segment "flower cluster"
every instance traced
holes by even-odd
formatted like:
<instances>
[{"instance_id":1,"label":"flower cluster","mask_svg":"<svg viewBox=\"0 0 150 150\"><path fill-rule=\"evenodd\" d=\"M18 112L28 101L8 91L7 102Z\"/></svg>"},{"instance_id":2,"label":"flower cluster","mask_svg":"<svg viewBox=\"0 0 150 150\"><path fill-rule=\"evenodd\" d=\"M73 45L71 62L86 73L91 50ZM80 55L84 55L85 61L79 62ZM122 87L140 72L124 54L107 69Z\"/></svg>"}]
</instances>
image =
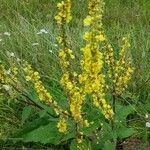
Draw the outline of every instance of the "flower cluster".
<instances>
[{"instance_id":1,"label":"flower cluster","mask_svg":"<svg viewBox=\"0 0 150 150\"><path fill-rule=\"evenodd\" d=\"M67 123L65 118L60 118L59 123L58 121L57 127L60 133L66 133L67 131Z\"/></svg>"},{"instance_id":2,"label":"flower cluster","mask_svg":"<svg viewBox=\"0 0 150 150\"><path fill-rule=\"evenodd\" d=\"M82 70L82 74L79 75L79 80L80 84L84 86L84 92L88 94L92 94L93 102L94 105L99 108L106 118L109 119L113 118L114 113L113 112L110 105L106 103L105 96L104 88L105 84L105 77L103 73L103 57L102 52L99 51L99 45L105 41L105 37L102 31L102 23L101 23L104 3L102 0L90 0L89 5L89 13L87 17L85 18L84 23L85 26L90 26L89 31L85 32L84 36L83 37L86 41L86 46L80 50L83 52L83 57L81 61Z\"/></svg>"},{"instance_id":3,"label":"flower cluster","mask_svg":"<svg viewBox=\"0 0 150 150\"><path fill-rule=\"evenodd\" d=\"M131 67L131 63L130 61L126 62L125 56L126 58L127 49L130 48L130 44L128 38L129 37L124 37L122 40L123 44L121 50L119 54L119 59L120 60L116 61L115 69L114 67L115 77L114 81L115 87L115 91L117 95L123 94L122 93L125 89L127 86L128 82L131 78L133 71L134 70L132 66Z\"/></svg>"},{"instance_id":4,"label":"flower cluster","mask_svg":"<svg viewBox=\"0 0 150 150\"><path fill-rule=\"evenodd\" d=\"M70 70L70 62L75 59L75 57L72 50L69 48L64 26L66 22L68 24L71 19L70 8L71 4L69 0L64 1L66 2L62 1L61 3L58 3L58 6L59 12L57 16L55 18L58 24L61 24L60 28L61 32L59 37L58 38L58 42L61 49L59 51L59 56L62 70L63 74L60 81L61 86L62 86L67 93L68 101L69 99L70 110L71 114L75 121L76 122L80 123L78 124L83 124L83 119L81 113L83 111L81 111L84 100L84 95L83 95L81 90L77 85L77 83L73 75Z\"/></svg>"},{"instance_id":5,"label":"flower cluster","mask_svg":"<svg viewBox=\"0 0 150 150\"><path fill-rule=\"evenodd\" d=\"M83 124L83 121L81 113L82 113L82 107L84 100L85 99L83 94L82 93L81 89L78 86L77 88L77 83L74 81L70 79L69 72L65 73L64 73L62 77L60 82L61 84L67 92L70 105L70 109L73 119L74 117L75 122L77 122L81 124Z\"/></svg>"},{"instance_id":6,"label":"flower cluster","mask_svg":"<svg viewBox=\"0 0 150 150\"><path fill-rule=\"evenodd\" d=\"M17 92L14 88L15 85L15 87L19 85L19 82L17 77L18 73L18 69L14 63L9 70L5 70L7 69L2 65L0 65L0 86L1 84L0 90L3 89L12 97L15 97Z\"/></svg>"},{"instance_id":7,"label":"flower cluster","mask_svg":"<svg viewBox=\"0 0 150 150\"><path fill-rule=\"evenodd\" d=\"M0 84L5 84L7 81L5 77L5 71L6 73L4 66L2 65L0 65Z\"/></svg>"},{"instance_id":8,"label":"flower cluster","mask_svg":"<svg viewBox=\"0 0 150 150\"><path fill-rule=\"evenodd\" d=\"M42 81L41 81L39 73L34 71L31 66L32 65L26 64L24 66L24 71L26 75L26 80L32 82L34 85L34 87L38 95L39 99L40 100L53 108L56 114L60 116L60 120L58 124L59 131L64 132L68 131L67 130L67 127L65 119L67 114L68 114L67 112L62 110L58 105L56 101L53 100L51 95L50 94L43 85ZM63 118L63 126L61 122L61 125L60 122Z\"/></svg>"},{"instance_id":9,"label":"flower cluster","mask_svg":"<svg viewBox=\"0 0 150 150\"><path fill-rule=\"evenodd\" d=\"M56 20L58 24L69 23L72 18L70 10L71 10L71 4L70 0L65 0L57 4L57 9L58 7L59 12L55 17Z\"/></svg>"},{"instance_id":10,"label":"flower cluster","mask_svg":"<svg viewBox=\"0 0 150 150\"><path fill-rule=\"evenodd\" d=\"M89 4L88 9L89 10L88 13L87 17L84 19L84 25L87 26L95 26L96 28L96 24L98 28L101 28L102 26L102 20L101 22L102 18L103 11L104 9L103 10L104 5L104 1L102 0L89 0Z\"/></svg>"},{"instance_id":11,"label":"flower cluster","mask_svg":"<svg viewBox=\"0 0 150 150\"><path fill-rule=\"evenodd\" d=\"M122 40L123 43L119 54L119 59L117 60L114 59L113 49L110 44L108 44L106 45L105 60L109 67L108 73L113 85L113 91L115 95L121 95L126 88L129 81L130 80L134 69L133 68L130 61L126 62L126 57L127 49L130 48L130 45L128 37L124 37Z\"/></svg>"}]
</instances>

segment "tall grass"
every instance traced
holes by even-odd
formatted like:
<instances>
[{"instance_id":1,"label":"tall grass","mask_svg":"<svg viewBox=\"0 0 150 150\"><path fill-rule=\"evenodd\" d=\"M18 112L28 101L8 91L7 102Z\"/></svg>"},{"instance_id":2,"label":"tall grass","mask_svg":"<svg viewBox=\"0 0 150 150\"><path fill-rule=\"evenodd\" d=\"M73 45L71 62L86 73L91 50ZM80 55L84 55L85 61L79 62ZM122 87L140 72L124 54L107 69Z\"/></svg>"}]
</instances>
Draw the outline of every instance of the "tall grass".
<instances>
[{"instance_id":1,"label":"tall grass","mask_svg":"<svg viewBox=\"0 0 150 150\"><path fill-rule=\"evenodd\" d=\"M44 1L36 0L1 0L0 11L1 9L0 20L0 60L3 61L7 64L11 63L7 53L12 52L20 59L26 60L34 66L41 74L45 83L47 78L51 79L52 83L46 83L53 85L51 90L55 91L56 95L60 94L60 98L62 96L60 91L57 91L57 82L60 78L61 72L59 67L57 53L58 49L56 41L57 30L56 25L53 18L56 12L56 3L59 0L42 0ZM150 1L146 0L106 0L106 5L105 14L103 20L104 25L106 33L109 39L113 39L113 47L115 47L117 53L118 49L117 45L123 35L130 34L131 44L131 50L129 55L131 55L134 66L136 68L135 72L134 77L130 85L129 92L135 93L132 95L127 95L127 100L130 103L134 103L137 107L137 111L143 116L150 111L150 59L150 33L148 32L150 29L150 9ZM86 16L87 8L87 0L73 0L73 14L74 18L69 29L68 33L71 38L70 39L71 45L74 50L76 55L80 58L79 48L84 44L81 39L84 31L82 19ZM0 128L1 134L5 135L9 134L11 129L15 129L14 125L3 123L8 120L14 121L13 117L16 117L10 112L15 110L17 106L13 106L5 100L5 103L1 102L0 107L0 113L6 117L0 118ZM48 33L37 34L41 29L45 29ZM4 34L7 32L10 32L10 36ZM16 119L19 125L19 115ZM8 114L3 110L4 109L8 109ZM75 67L79 67L77 63ZM0 135L0 138L4 138L4 137ZM1 101L5 98L1 98L0 101ZM9 113L11 117L7 116ZM19 107L22 109L22 106ZM6 120L2 119L6 118Z\"/></svg>"}]
</instances>

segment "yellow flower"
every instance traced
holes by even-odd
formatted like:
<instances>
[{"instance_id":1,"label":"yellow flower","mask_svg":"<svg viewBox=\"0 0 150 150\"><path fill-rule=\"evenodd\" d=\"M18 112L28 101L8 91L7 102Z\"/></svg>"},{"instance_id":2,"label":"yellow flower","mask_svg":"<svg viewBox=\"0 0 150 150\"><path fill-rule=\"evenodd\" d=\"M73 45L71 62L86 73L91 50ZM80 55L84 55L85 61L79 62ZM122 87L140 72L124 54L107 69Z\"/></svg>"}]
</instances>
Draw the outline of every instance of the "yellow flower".
<instances>
[{"instance_id":1,"label":"yellow flower","mask_svg":"<svg viewBox=\"0 0 150 150\"><path fill-rule=\"evenodd\" d=\"M59 122L57 123L57 127L60 133L66 133L67 131L67 123L65 119L64 118L60 118Z\"/></svg>"},{"instance_id":2,"label":"yellow flower","mask_svg":"<svg viewBox=\"0 0 150 150\"><path fill-rule=\"evenodd\" d=\"M87 16L84 20L84 25L86 26L90 26L92 23L94 18L90 16Z\"/></svg>"},{"instance_id":3,"label":"yellow flower","mask_svg":"<svg viewBox=\"0 0 150 150\"><path fill-rule=\"evenodd\" d=\"M95 37L97 41L97 42L101 42L105 40L105 39L104 35L100 34L101 35L96 35L96 37Z\"/></svg>"},{"instance_id":4,"label":"yellow flower","mask_svg":"<svg viewBox=\"0 0 150 150\"><path fill-rule=\"evenodd\" d=\"M85 32L84 37L83 35L84 40L89 41L93 40L92 39L92 32Z\"/></svg>"},{"instance_id":5,"label":"yellow flower","mask_svg":"<svg viewBox=\"0 0 150 150\"><path fill-rule=\"evenodd\" d=\"M85 127L89 127L90 125L91 124L87 121L89 120L84 120L84 123Z\"/></svg>"},{"instance_id":6,"label":"yellow flower","mask_svg":"<svg viewBox=\"0 0 150 150\"><path fill-rule=\"evenodd\" d=\"M57 15L55 17L55 21L56 19L57 23L61 25L61 24L65 23L69 23L70 22L72 18L70 8L71 10L71 1L69 0L66 0L62 1L63 2L57 4L58 9L59 11Z\"/></svg>"},{"instance_id":7,"label":"yellow flower","mask_svg":"<svg viewBox=\"0 0 150 150\"><path fill-rule=\"evenodd\" d=\"M106 84L105 81L105 77L103 74L103 56L102 52L99 51L99 44L105 40L105 38L102 31L101 32L102 21L101 23L103 10L102 9L104 4L102 0L90 0L89 3L89 8L88 6L89 11L87 16L84 20L84 24L85 26L89 26L88 31L84 33L83 40L84 38L87 42L85 47L81 49L81 50L83 54L82 61L81 59L82 72L79 76L79 81L83 87L83 91L87 94L91 94L93 98L93 104L101 110L101 111L107 119L112 119L113 115L111 107L106 103L105 96L104 88Z\"/></svg>"}]
</instances>

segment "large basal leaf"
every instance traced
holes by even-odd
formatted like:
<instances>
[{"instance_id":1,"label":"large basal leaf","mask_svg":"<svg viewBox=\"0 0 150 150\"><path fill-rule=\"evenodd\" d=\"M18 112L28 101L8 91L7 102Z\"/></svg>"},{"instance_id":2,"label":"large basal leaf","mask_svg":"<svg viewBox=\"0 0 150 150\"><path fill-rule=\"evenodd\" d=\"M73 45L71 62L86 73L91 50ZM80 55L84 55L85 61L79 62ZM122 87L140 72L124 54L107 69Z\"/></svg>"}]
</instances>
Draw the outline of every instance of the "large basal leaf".
<instances>
[{"instance_id":1,"label":"large basal leaf","mask_svg":"<svg viewBox=\"0 0 150 150\"><path fill-rule=\"evenodd\" d=\"M136 131L132 128L128 128L124 127L125 128L121 128L117 130L117 134L120 139L126 138L132 136L135 132Z\"/></svg>"},{"instance_id":2,"label":"large basal leaf","mask_svg":"<svg viewBox=\"0 0 150 150\"><path fill-rule=\"evenodd\" d=\"M74 138L74 134L73 133L69 133L69 130L67 134L63 134L59 133L58 129L57 128L57 120L55 119L51 119L47 117L44 118L40 118L25 126L25 128L16 136L17 140L25 142L37 142L45 144L49 143L54 144L59 144L68 140L69 139Z\"/></svg>"},{"instance_id":3,"label":"large basal leaf","mask_svg":"<svg viewBox=\"0 0 150 150\"><path fill-rule=\"evenodd\" d=\"M106 141L102 150L115 150L115 144L108 140L109 141Z\"/></svg>"},{"instance_id":4,"label":"large basal leaf","mask_svg":"<svg viewBox=\"0 0 150 150\"><path fill-rule=\"evenodd\" d=\"M32 130L32 131L22 134L21 139L22 137L22 141L27 142L39 142L45 144L47 143L56 144L61 140L62 136L62 135L58 133L58 131L56 127L56 123L55 122L51 122L45 125L43 125L38 128Z\"/></svg>"}]
</instances>

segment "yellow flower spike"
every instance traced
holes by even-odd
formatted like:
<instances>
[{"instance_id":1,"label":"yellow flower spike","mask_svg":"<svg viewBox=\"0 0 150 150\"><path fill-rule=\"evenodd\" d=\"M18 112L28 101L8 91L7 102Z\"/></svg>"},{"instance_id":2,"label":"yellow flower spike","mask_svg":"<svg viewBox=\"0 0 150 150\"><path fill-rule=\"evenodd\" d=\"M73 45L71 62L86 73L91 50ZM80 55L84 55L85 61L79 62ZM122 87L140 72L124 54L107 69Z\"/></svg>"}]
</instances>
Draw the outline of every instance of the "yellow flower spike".
<instances>
[{"instance_id":1,"label":"yellow flower spike","mask_svg":"<svg viewBox=\"0 0 150 150\"><path fill-rule=\"evenodd\" d=\"M91 41L92 39L92 32L85 32L84 37L83 35L83 39L87 41Z\"/></svg>"},{"instance_id":2,"label":"yellow flower spike","mask_svg":"<svg viewBox=\"0 0 150 150\"><path fill-rule=\"evenodd\" d=\"M32 82L40 100L53 108L56 114L59 115L60 119L57 125L58 130L62 133L66 133L67 131L67 123L64 117L63 117L64 115L68 116L68 112L67 111L63 111L58 105L56 101L53 100L51 95L50 94L45 88L43 85L42 81L41 81L39 73L33 70L31 66L32 65L25 64L24 67L24 71L26 76L26 80Z\"/></svg>"},{"instance_id":3,"label":"yellow flower spike","mask_svg":"<svg viewBox=\"0 0 150 150\"><path fill-rule=\"evenodd\" d=\"M86 26L90 26L92 23L94 19L93 17L89 16L87 16L84 20L84 25Z\"/></svg>"},{"instance_id":4,"label":"yellow flower spike","mask_svg":"<svg viewBox=\"0 0 150 150\"><path fill-rule=\"evenodd\" d=\"M89 127L90 125L91 124L87 121L89 120L84 120L84 125L85 127Z\"/></svg>"},{"instance_id":5,"label":"yellow flower spike","mask_svg":"<svg viewBox=\"0 0 150 150\"><path fill-rule=\"evenodd\" d=\"M69 0L66 0L62 1L63 2L57 4L58 9L59 11L57 15L55 16L55 20L56 20L58 24L62 25L64 23L69 23L70 22L72 18L71 13L71 9L70 11L71 7L71 1Z\"/></svg>"},{"instance_id":6,"label":"yellow flower spike","mask_svg":"<svg viewBox=\"0 0 150 150\"><path fill-rule=\"evenodd\" d=\"M57 127L60 133L66 133L67 131L67 123L65 118L60 118L58 124L57 122Z\"/></svg>"},{"instance_id":7,"label":"yellow flower spike","mask_svg":"<svg viewBox=\"0 0 150 150\"><path fill-rule=\"evenodd\" d=\"M109 119L113 118L113 115L111 107L106 103L104 89L105 81L105 77L102 73L103 65L103 56L101 52L99 50L99 44L104 41L105 41L105 36L101 33L104 33L101 31L102 25L102 16L104 3L103 0L90 0L88 8L89 10L88 14L84 21L84 25L86 26L90 26L89 30L84 34L83 39L85 39L87 43L85 47L81 49L82 53L83 53L83 57L80 63L81 63L82 69L82 74L79 75L79 81L83 87L83 91L87 94L91 94L93 98L93 104L101 110L101 111L107 119Z\"/></svg>"},{"instance_id":8,"label":"yellow flower spike","mask_svg":"<svg viewBox=\"0 0 150 150\"><path fill-rule=\"evenodd\" d=\"M80 88L78 88L76 81L77 75L74 75L76 74L70 72L70 63L75 57L72 50L68 47L69 44L64 26L68 23L69 23L72 17L71 18L71 13L70 8L71 10L71 4L70 0L65 0L60 3L59 2L57 6L59 10L59 11L56 17L55 18L57 22L60 26L59 26L61 31L60 34L61 35L57 38L58 42L59 43L61 48L59 52L59 55L61 66L63 73L63 74L60 81L61 86L63 87L67 94L69 100L70 110L72 116L77 123L82 124L83 121L81 113L82 111L82 107L84 99L84 97L82 93Z\"/></svg>"},{"instance_id":9,"label":"yellow flower spike","mask_svg":"<svg viewBox=\"0 0 150 150\"><path fill-rule=\"evenodd\" d=\"M60 45L63 41L63 38L60 36L58 38L57 36L57 41Z\"/></svg>"},{"instance_id":10,"label":"yellow flower spike","mask_svg":"<svg viewBox=\"0 0 150 150\"><path fill-rule=\"evenodd\" d=\"M101 34L96 36L95 37L97 41L97 42L101 42L105 41L105 39L104 35Z\"/></svg>"},{"instance_id":11,"label":"yellow flower spike","mask_svg":"<svg viewBox=\"0 0 150 150\"><path fill-rule=\"evenodd\" d=\"M41 81L39 73L33 70L31 66L32 65L25 64L24 67L24 71L26 76L26 80L32 82L36 91L38 95L40 100L51 106L57 110L56 114L61 114L63 111L57 104L56 102L52 100L52 96L50 94L45 88L43 85L42 81Z\"/></svg>"},{"instance_id":12,"label":"yellow flower spike","mask_svg":"<svg viewBox=\"0 0 150 150\"><path fill-rule=\"evenodd\" d=\"M7 80L6 77L6 73L5 75L6 71L3 65L0 65L0 83L2 83L2 84L8 81L5 80Z\"/></svg>"},{"instance_id":13,"label":"yellow flower spike","mask_svg":"<svg viewBox=\"0 0 150 150\"><path fill-rule=\"evenodd\" d=\"M2 88L6 90L10 97L14 97L12 98L16 97L18 90L17 92L14 88L14 86L18 86L19 84L18 78L17 77L18 73L18 69L14 63L9 69L10 70L5 70L7 69L3 66L5 65L0 65L0 89L2 89Z\"/></svg>"},{"instance_id":14,"label":"yellow flower spike","mask_svg":"<svg viewBox=\"0 0 150 150\"><path fill-rule=\"evenodd\" d=\"M127 87L129 80L130 80L133 73L133 67L131 67L131 63L130 62L128 63L126 59L126 56L127 50L130 46L129 40L128 37L124 37L122 40L123 44L122 43L121 49L119 53L119 58L118 60L114 60L113 55L113 50L109 44L107 47L107 51L105 55L105 60L109 67L109 71L108 71L110 79L112 80L115 94L120 96ZM111 52L111 56L110 54Z\"/></svg>"}]
</instances>

